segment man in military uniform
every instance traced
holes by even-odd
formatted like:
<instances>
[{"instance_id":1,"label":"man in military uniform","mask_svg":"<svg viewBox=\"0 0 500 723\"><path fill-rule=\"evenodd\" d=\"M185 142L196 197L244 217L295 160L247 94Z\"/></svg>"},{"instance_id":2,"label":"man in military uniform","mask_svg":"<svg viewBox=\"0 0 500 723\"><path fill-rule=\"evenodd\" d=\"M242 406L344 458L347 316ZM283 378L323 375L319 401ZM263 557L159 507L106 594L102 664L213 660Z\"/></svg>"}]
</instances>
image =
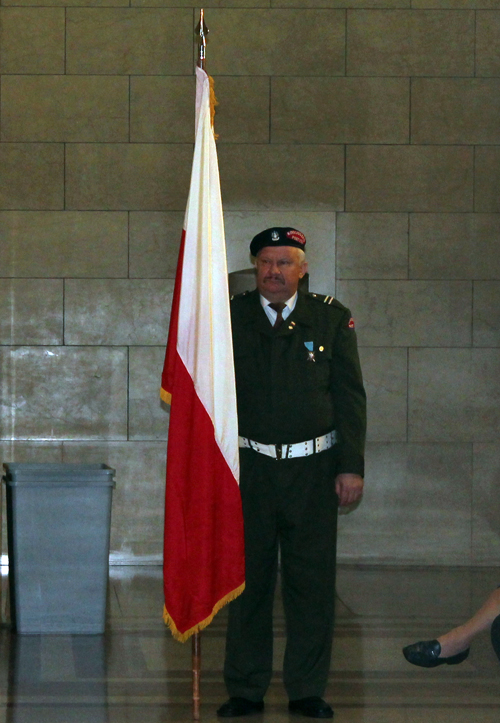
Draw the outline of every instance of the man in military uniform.
<instances>
[{"instance_id":1,"label":"man in military uniform","mask_svg":"<svg viewBox=\"0 0 500 723\"><path fill-rule=\"evenodd\" d=\"M284 684L288 695L290 712L317 718L332 718L333 710L323 699L329 669L333 629L335 586L336 530L337 505L349 505L361 498L364 472L365 397L351 312L332 297L298 291L299 282L307 270L304 234L292 228L270 228L254 237L249 250L255 259L257 290L234 296L231 305L240 444L240 482L245 528L246 564L246 590L230 605L224 674L230 699L217 710L220 717L242 716L264 710L263 699L272 676L272 612L280 549L282 589L287 637L284 665Z\"/></svg>"}]
</instances>

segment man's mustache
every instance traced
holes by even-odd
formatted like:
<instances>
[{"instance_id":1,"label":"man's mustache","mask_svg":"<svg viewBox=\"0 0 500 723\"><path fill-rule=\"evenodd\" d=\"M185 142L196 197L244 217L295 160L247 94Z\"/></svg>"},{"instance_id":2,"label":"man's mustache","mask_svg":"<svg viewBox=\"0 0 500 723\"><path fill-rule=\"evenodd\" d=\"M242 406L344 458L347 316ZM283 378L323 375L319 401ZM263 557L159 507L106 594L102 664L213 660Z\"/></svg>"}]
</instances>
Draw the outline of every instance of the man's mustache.
<instances>
[{"instance_id":1,"label":"man's mustache","mask_svg":"<svg viewBox=\"0 0 500 723\"><path fill-rule=\"evenodd\" d=\"M264 281L267 280L273 280L278 281L283 284L285 283L283 278L281 275L275 274L268 274L264 277Z\"/></svg>"}]
</instances>

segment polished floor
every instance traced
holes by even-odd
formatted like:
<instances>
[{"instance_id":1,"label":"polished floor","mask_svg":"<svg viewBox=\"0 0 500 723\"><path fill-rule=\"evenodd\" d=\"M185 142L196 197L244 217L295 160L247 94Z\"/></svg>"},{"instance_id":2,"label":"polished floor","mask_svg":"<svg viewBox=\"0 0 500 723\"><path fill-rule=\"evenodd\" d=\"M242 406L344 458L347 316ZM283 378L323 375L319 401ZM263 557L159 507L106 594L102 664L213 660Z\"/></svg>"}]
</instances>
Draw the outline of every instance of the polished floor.
<instances>
[{"instance_id":1,"label":"polished floor","mask_svg":"<svg viewBox=\"0 0 500 723\"><path fill-rule=\"evenodd\" d=\"M336 636L327 698L334 706L336 723L487 723L500 721L500 667L485 633L475 641L470 658L459 666L428 670L411 667L400 654L403 644L434 636L465 619L499 582L497 569L438 568L339 567ZM0 632L0 723L166 723L191 720L191 645L174 642L162 623L161 569L154 567L113 567L110 572L108 628L103 636L44 635L40 636L13 635L9 630L5 575L2 579L2 628ZM215 709L226 697L222 681L222 669L225 615L223 611L202 636L201 721L216 721ZM289 721L280 670L284 641L283 615L277 599L275 638L276 645L275 672L263 715L252 719L262 723Z\"/></svg>"}]
</instances>

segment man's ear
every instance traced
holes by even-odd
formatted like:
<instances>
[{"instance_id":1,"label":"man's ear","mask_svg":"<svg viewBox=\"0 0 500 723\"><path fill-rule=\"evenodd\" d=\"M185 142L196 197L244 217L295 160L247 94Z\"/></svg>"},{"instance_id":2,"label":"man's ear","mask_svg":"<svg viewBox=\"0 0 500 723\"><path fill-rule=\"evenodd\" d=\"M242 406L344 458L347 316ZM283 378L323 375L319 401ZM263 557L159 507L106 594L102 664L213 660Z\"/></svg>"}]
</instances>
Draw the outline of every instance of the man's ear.
<instances>
[{"instance_id":1,"label":"man's ear","mask_svg":"<svg viewBox=\"0 0 500 723\"><path fill-rule=\"evenodd\" d=\"M301 279L307 273L308 269L308 262L306 261L304 261L301 268L300 277Z\"/></svg>"}]
</instances>

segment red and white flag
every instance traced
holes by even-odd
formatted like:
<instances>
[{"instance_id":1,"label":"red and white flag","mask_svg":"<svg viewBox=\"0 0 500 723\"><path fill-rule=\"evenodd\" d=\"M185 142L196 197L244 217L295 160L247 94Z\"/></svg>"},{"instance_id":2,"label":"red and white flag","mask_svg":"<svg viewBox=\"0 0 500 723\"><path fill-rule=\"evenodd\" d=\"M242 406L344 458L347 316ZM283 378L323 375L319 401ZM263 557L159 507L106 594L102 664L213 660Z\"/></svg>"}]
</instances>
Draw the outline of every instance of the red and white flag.
<instances>
[{"instance_id":1,"label":"red and white flag","mask_svg":"<svg viewBox=\"0 0 500 723\"><path fill-rule=\"evenodd\" d=\"M177 269L168 341L162 378L161 398L171 404L167 459L164 559L165 620L175 638L184 641L208 625L221 607L241 593L244 588L244 552L243 523L239 484L238 430L224 230L217 154L210 111L210 79L202 69L196 67L196 136L191 180Z\"/></svg>"}]
</instances>

